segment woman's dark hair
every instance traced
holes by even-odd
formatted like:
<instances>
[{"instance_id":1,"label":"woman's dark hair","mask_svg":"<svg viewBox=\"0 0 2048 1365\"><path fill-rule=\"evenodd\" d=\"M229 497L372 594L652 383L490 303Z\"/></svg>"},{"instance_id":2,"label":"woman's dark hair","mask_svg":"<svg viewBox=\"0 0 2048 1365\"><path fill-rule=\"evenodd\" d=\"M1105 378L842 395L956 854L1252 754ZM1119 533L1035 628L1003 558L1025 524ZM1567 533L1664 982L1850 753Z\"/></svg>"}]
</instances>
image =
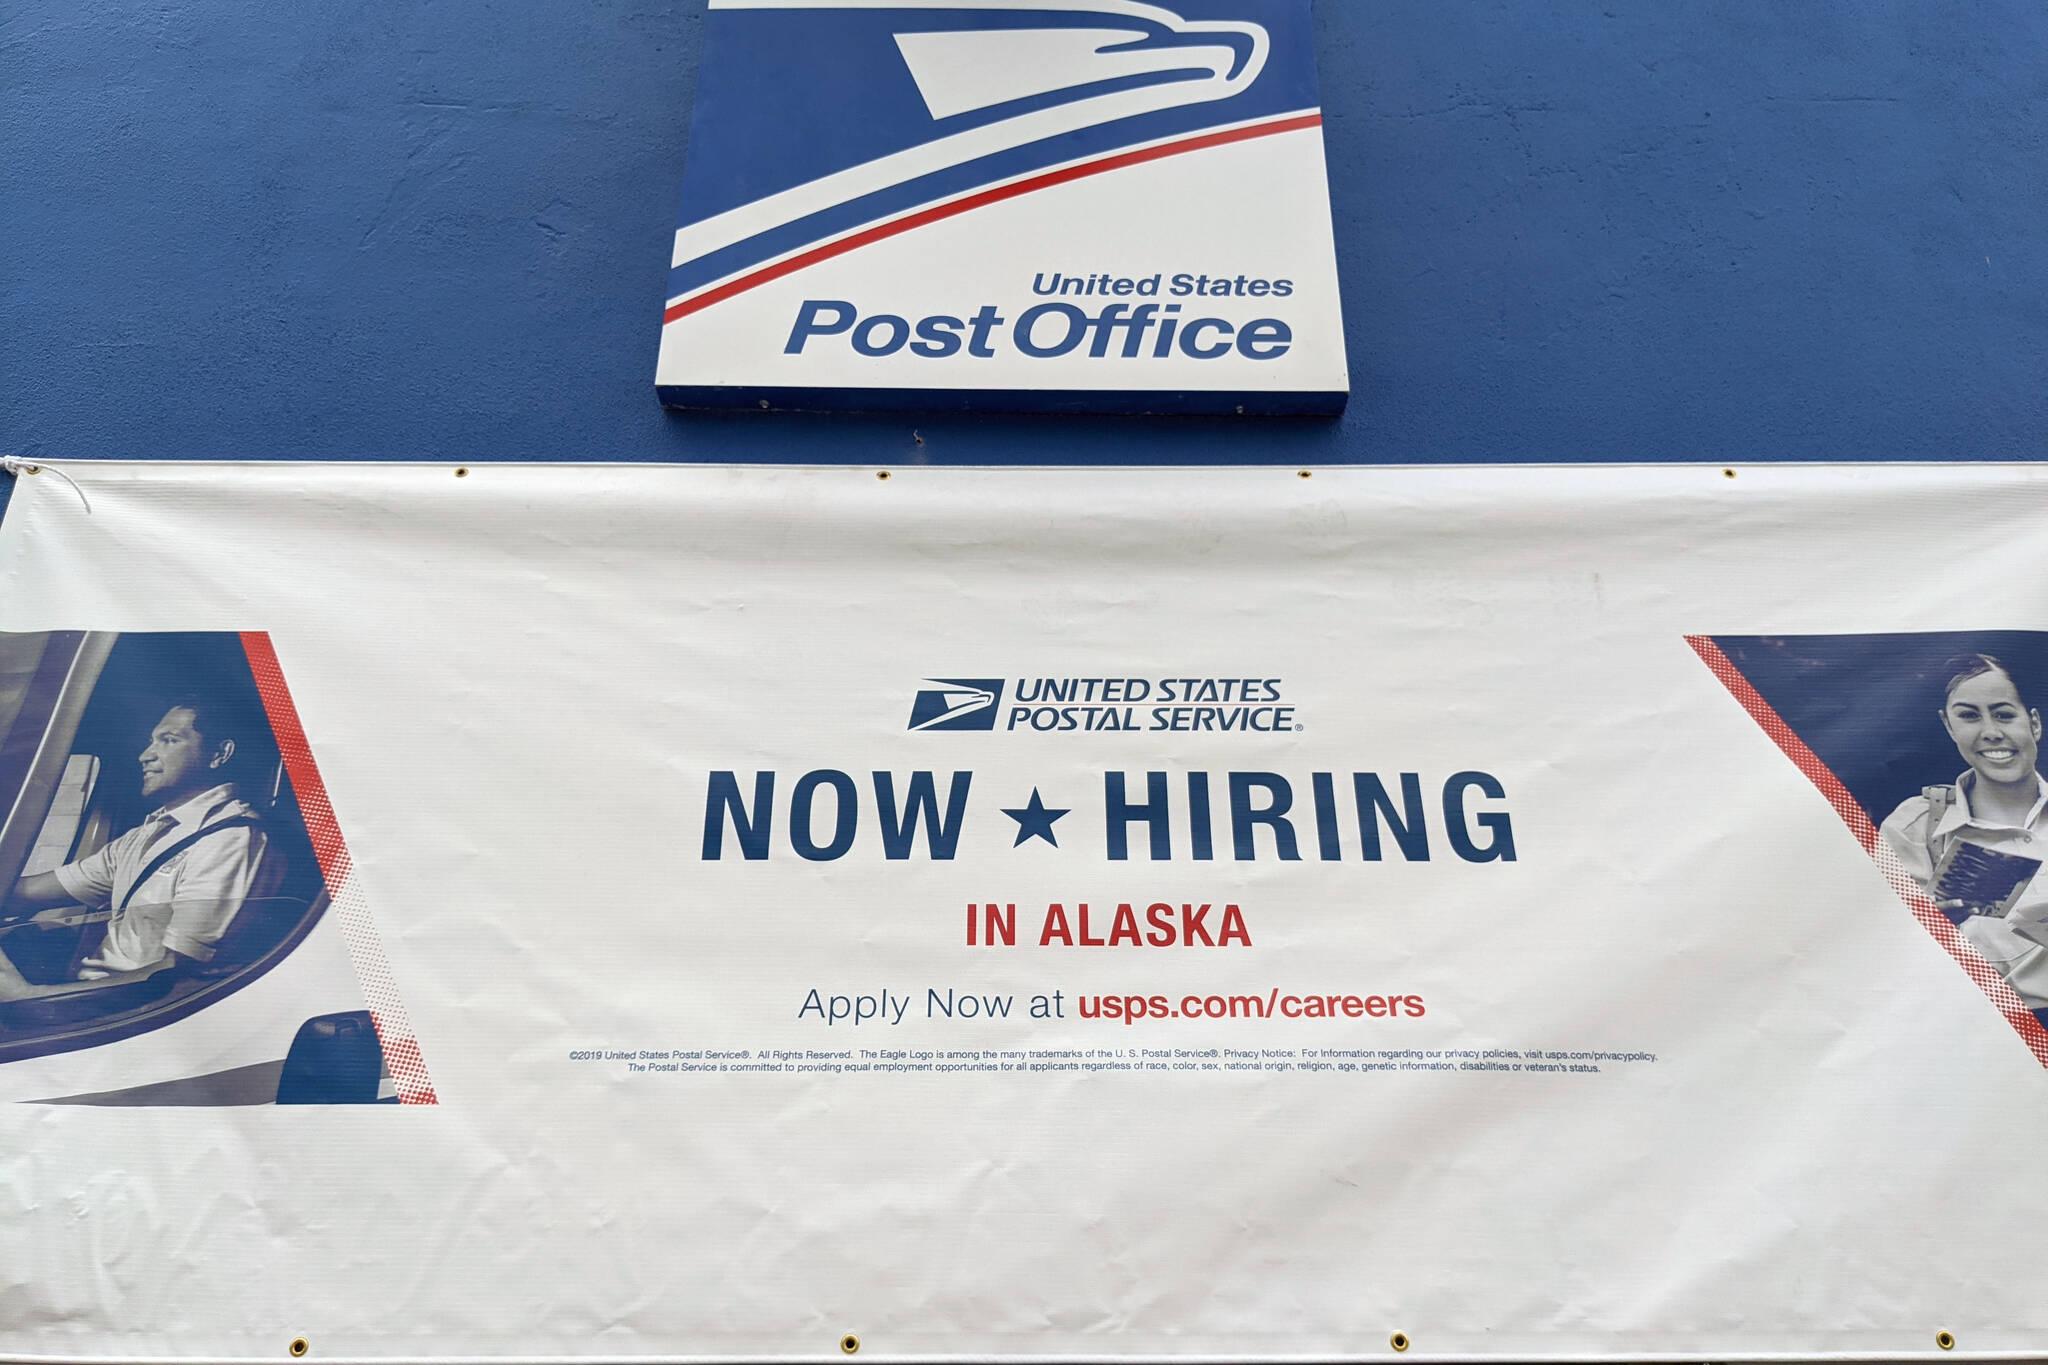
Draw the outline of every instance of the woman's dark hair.
<instances>
[{"instance_id":1,"label":"woman's dark hair","mask_svg":"<svg viewBox=\"0 0 2048 1365\"><path fill-rule=\"evenodd\" d=\"M2011 667L1997 657L1982 653L1969 653L1955 656L1946 661L1940 670L1945 676L1942 694L1943 709L1957 688L1971 679L1992 672L2001 673L2011 683L2023 707L2030 710L2036 709L2031 688Z\"/></svg>"}]
</instances>

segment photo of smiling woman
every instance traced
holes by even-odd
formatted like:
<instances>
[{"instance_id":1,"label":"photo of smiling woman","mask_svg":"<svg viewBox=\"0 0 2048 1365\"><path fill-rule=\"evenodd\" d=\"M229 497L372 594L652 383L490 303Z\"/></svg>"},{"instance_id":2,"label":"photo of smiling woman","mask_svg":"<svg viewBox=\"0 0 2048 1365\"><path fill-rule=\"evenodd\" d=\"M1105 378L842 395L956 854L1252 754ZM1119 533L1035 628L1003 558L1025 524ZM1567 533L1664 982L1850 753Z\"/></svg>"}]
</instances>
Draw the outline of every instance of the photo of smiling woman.
<instances>
[{"instance_id":1,"label":"photo of smiling woman","mask_svg":"<svg viewBox=\"0 0 2048 1365\"><path fill-rule=\"evenodd\" d=\"M1992 655L1977 653L1952 658L1946 666L1939 715L1943 728L1968 766L1952 783L1932 786L1902 802L1882 823L1882 833L1907 870L2032 1011L2048 1010L2048 878L2034 875L2048 851L2048 786L2036 769L2043 724L2039 710L2012 668Z\"/></svg>"}]
</instances>

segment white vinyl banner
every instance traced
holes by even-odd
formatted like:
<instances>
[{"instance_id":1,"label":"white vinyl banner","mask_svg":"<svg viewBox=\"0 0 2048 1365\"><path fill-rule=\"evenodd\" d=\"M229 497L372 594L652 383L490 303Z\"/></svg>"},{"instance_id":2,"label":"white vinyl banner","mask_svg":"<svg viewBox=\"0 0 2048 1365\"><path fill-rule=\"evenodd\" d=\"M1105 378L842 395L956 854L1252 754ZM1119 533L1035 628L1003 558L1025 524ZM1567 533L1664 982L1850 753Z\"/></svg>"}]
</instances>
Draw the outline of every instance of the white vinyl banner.
<instances>
[{"instance_id":1,"label":"white vinyl banner","mask_svg":"<svg viewBox=\"0 0 2048 1365\"><path fill-rule=\"evenodd\" d=\"M2048 1221L2048 1068L2048 885L2037 676L2048 676L2048 470L2010 468L942 470L104 464L70 465L91 507L48 474L20 478L0 542L0 1358L48 1360L814 1359L1933 1358L2048 1353L2048 1300L2009 1261Z\"/></svg>"}]
</instances>

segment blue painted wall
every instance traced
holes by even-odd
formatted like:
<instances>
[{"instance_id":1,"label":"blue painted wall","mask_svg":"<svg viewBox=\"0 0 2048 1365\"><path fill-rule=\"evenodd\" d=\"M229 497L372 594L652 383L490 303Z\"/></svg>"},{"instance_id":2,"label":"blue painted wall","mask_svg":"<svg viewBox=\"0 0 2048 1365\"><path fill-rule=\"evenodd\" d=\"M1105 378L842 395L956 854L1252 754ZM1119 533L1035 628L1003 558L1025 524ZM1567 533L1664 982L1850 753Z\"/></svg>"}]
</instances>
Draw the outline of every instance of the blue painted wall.
<instances>
[{"instance_id":1,"label":"blue painted wall","mask_svg":"<svg viewBox=\"0 0 2048 1365\"><path fill-rule=\"evenodd\" d=\"M2036 459L2048 453L2048 5L2039 0L1691 0L1683 4L1507 0L1319 0L1318 37L1355 396L1342 420L1285 422L676 415L656 406L652 370L701 33L701 0L351 2L11 0L0 12L0 451L43 458L564 460L1290 462Z\"/></svg>"}]
</instances>

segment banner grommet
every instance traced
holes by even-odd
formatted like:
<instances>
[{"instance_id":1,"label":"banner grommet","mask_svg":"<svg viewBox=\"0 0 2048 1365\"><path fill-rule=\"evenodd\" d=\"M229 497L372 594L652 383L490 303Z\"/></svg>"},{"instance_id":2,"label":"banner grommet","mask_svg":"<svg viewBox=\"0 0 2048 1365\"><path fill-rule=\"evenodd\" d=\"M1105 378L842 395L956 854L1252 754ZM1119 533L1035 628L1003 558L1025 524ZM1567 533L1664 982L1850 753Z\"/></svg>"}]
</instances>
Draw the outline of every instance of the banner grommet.
<instances>
[{"instance_id":1,"label":"banner grommet","mask_svg":"<svg viewBox=\"0 0 2048 1365\"><path fill-rule=\"evenodd\" d=\"M844 1354L851 1355L857 1353L860 1348L860 1340L855 1334L849 1333L841 1338L839 1344L840 1348Z\"/></svg>"},{"instance_id":2,"label":"banner grommet","mask_svg":"<svg viewBox=\"0 0 2048 1365\"><path fill-rule=\"evenodd\" d=\"M1957 1340L1952 1333L1944 1329L1936 1334L1935 1341L1938 1347L1945 1351L1954 1349Z\"/></svg>"},{"instance_id":3,"label":"banner grommet","mask_svg":"<svg viewBox=\"0 0 2048 1365\"><path fill-rule=\"evenodd\" d=\"M1396 1352L1405 1352L1409 1347L1411 1341L1405 1333L1397 1331L1392 1334L1389 1339L1390 1346Z\"/></svg>"}]
</instances>

